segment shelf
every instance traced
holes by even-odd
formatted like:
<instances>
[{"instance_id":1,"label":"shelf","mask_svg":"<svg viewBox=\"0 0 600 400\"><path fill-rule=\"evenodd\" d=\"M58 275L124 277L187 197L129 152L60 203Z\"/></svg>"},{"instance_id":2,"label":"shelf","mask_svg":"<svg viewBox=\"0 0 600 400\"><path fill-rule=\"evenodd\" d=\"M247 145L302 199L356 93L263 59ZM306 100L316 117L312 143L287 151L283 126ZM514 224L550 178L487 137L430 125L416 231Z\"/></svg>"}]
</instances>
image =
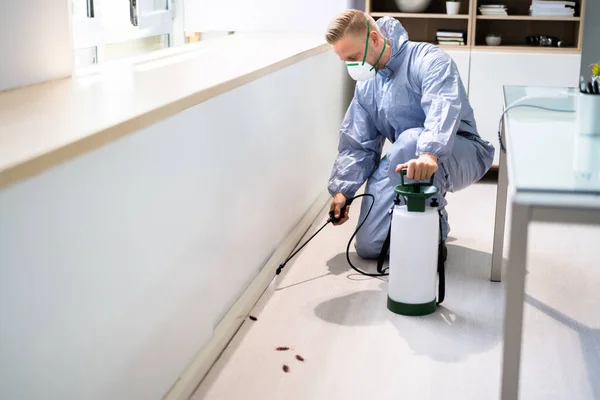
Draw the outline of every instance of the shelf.
<instances>
[{"instance_id":1,"label":"shelf","mask_svg":"<svg viewBox=\"0 0 600 400\"><path fill-rule=\"evenodd\" d=\"M431 43L438 47L446 51L466 51L466 52L470 51L470 46L466 45L445 45L433 43Z\"/></svg>"},{"instance_id":2,"label":"shelf","mask_svg":"<svg viewBox=\"0 0 600 400\"><path fill-rule=\"evenodd\" d=\"M457 50L468 51L470 50L470 46L466 44L464 45L449 45L439 44L435 42L427 42L440 48L444 50Z\"/></svg>"},{"instance_id":3,"label":"shelf","mask_svg":"<svg viewBox=\"0 0 600 400\"><path fill-rule=\"evenodd\" d=\"M556 21L577 22L582 19L579 17L536 17L524 15L512 15L504 16L482 15L478 15L476 18L479 20L512 20L535 21Z\"/></svg>"},{"instance_id":4,"label":"shelf","mask_svg":"<svg viewBox=\"0 0 600 400\"><path fill-rule=\"evenodd\" d=\"M468 20L470 15L466 14L451 15L445 14L423 13L407 13L385 12L372 12L369 14L373 17L383 17L387 16L397 18L409 18L432 19L461 19Z\"/></svg>"},{"instance_id":5,"label":"shelf","mask_svg":"<svg viewBox=\"0 0 600 400\"><path fill-rule=\"evenodd\" d=\"M510 45L491 46L485 45L472 45L472 51L508 52L534 53L547 54L580 54L581 50L574 47L566 47L562 48L550 47L546 47Z\"/></svg>"}]
</instances>

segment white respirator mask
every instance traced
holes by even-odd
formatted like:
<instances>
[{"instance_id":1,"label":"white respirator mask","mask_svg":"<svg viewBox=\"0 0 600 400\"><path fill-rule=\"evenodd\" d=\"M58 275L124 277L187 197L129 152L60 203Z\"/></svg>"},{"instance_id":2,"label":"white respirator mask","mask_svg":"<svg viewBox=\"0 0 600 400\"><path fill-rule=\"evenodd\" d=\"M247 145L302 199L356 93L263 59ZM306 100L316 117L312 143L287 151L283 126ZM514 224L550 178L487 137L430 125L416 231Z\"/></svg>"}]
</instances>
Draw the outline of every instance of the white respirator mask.
<instances>
[{"instance_id":1,"label":"white respirator mask","mask_svg":"<svg viewBox=\"0 0 600 400\"><path fill-rule=\"evenodd\" d=\"M369 64L366 60L368 49L369 40L370 32L370 23L367 18L367 36L364 55L362 62L347 62L346 64L348 72L352 79L359 81L369 80L375 76L377 71L373 65ZM381 53L379 57L375 63L376 66L383 55L386 48L387 43L387 39L384 37L384 46Z\"/></svg>"}]
</instances>

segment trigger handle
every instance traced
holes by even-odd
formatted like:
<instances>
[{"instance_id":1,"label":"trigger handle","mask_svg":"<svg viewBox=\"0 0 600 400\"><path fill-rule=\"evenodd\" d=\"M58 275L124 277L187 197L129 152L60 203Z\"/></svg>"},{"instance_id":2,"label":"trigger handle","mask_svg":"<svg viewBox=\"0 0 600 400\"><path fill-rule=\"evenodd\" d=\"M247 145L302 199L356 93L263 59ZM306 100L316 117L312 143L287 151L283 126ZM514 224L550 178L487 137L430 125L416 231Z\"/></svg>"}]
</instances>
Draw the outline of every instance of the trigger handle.
<instances>
[{"instance_id":1,"label":"trigger handle","mask_svg":"<svg viewBox=\"0 0 600 400\"><path fill-rule=\"evenodd\" d=\"M343 206L340 211L340 217L338 218L335 217L335 212L336 211L332 210L329 212L330 220L331 222L336 223L340 221L345 215L347 207L347 204Z\"/></svg>"}]
</instances>

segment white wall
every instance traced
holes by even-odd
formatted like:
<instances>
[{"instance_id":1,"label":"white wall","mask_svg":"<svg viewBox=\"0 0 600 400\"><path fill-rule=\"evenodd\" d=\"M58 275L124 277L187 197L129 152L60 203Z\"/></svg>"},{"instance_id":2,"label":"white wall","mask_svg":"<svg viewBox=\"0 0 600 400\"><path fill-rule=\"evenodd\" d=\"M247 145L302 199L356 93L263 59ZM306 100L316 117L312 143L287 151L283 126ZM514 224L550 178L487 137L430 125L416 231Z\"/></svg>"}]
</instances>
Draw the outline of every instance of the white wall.
<instances>
[{"instance_id":1,"label":"white wall","mask_svg":"<svg viewBox=\"0 0 600 400\"><path fill-rule=\"evenodd\" d=\"M342 67L332 52L327 52L255 81L28 180L0 190L0 399L23 399L148 400L162 397L210 337L213 329L280 242L325 188L334 157L342 114L341 89Z\"/></svg>"},{"instance_id":2,"label":"white wall","mask_svg":"<svg viewBox=\"0 0 600 400\"><path fill-rule=\"evenodd\" d=\"M73 61L70 23L69 0L28 0L12 1L4 0L0 6L0 91L54 79L71 76Z\"/></svg>"},{"instance_id":3,"label":"white wall","mask_svg":"<svg viewBox=\"0 0 600 400\"><path fill-rule=\"evenodd\" d=\"M212 30L223 31L278 31L309 32L324 35L327 26L337 13L348 8L364 8L364 1L356 0L306 0L302 1L260 0L233 0L225 1L203 0L185 0L185 30L189 32L203 32Z\"/></svg>"}]
</instances>

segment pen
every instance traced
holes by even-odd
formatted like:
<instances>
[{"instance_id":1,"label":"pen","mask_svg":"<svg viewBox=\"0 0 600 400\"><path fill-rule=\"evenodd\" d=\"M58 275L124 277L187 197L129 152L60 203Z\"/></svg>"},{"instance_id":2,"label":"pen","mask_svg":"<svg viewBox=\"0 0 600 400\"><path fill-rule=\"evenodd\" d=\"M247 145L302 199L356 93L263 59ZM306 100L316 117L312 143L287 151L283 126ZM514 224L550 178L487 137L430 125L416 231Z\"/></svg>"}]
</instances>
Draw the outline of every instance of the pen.
<instances>
[{"instance_id":1,"label":"pen","mask_svg":"<svg viewBox=\"0 0 600 400\"><path fill-rule=\"evenodd\" d=\"M595 94L600 94L600 86L597 80L595 81L594 82L594 86Z\"/></svg>"},{"instance_id":2,"label":"pen","mask_svg":"<svg viewBox=\"0 0 600 400\"><path fill-rule=\"evenodd\" d=\"M593 94L595 93L594 86L593 87L592 82L588 82L588 92L586 93Z\"/></svg>"}]
</instances>

